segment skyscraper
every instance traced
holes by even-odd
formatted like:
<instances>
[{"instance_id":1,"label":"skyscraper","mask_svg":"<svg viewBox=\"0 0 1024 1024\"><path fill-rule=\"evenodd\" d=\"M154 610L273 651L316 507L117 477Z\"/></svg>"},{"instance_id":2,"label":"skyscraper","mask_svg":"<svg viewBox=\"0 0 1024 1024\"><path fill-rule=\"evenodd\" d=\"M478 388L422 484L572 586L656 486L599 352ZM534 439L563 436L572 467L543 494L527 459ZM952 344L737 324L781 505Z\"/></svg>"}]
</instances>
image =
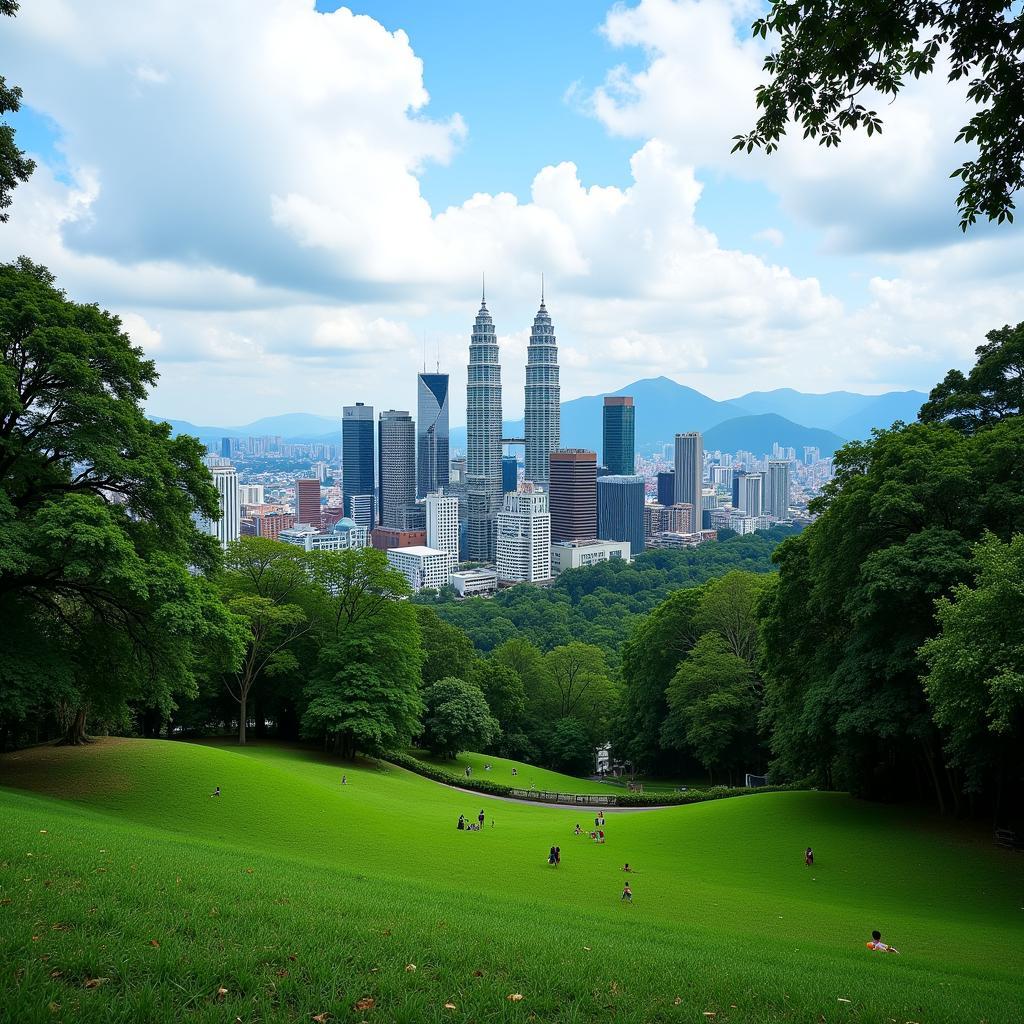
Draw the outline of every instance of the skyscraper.
<instances>
[{"instance_id":1,"label":"skyscraper","mask_svg":"<svg viewBox=\"0 0 1024 1024\"><path fill-rule=\"evenodd\" d=\"M695 511L702 508L703 449L702 436L698 431L675 434L675 503L689 503Z\"/></svg>"},{"instance_id":2,"label":"skyscraper","mask_svg":"<svg viewBox=\"0 0 1024 1024\"><path fill-rule=\"evenodd\" d=\"M502 458L502 489L503 493L507 493L517 490L518 486L518 461L516 455L504 455Z\"/></svg>"},{"instance_id":3,"label":"skyscraper","mask_svg":"<svg viewBox=\"0 0 1024 1024\"><path fill-rule=\"evenodd\" d=\"M609 396L604 398L603 415L603 462L611 475L633 475L635 471L635 410L631 396Z\"/></svg>"},{"instance_id":4,"label":"skyscraper","mask_svg":"<svg viewBox=\"0 0 1024 1024\"><path fill-rule=\"evenodd\" d=\"M739 503L738 508L748 516L759 516L763 513L764 499L764 475L760 473L748 473L740 478L739 489Z\"/></svg>"},{"instance_id":5,"label":"skyscraper","mask_svg":"<svg viewBox=\"0 0 1024 1024\"><path fill-rule=\"evenodd\" d=\"M563 449L551 453L549 457L549 489L552 543L556 542L595 539L597 535L597 497L596 493L597 469L596 452L580 449Z\"/></svg>"},{"instance_id":6,"label":"skyscraper","mask_svg":"<svg viewBox=\"0 0 1024 1024\"><path fill-rule=\"evenodd\" d=\"M545 307L542 285L541 303L533 323L527 353L525 400L525 479L541 486L548 486L549 454L560 447L560 390L556 340L551 319Z\"/></svg>"},{"instance_id":7,"label":"skyscraper","mask_svg":"<svg viewBox=\"0 0 1024 1024\"><path fill-rule=\"evenodd\" d=\"M675 503L675 476L673 470L657 472L657 497L658 503L666 507Z\"/></svg>"},{"instance_id":8,"label":"skyscraper","mask_svg":"<svg viewBox=\"0 0 1024 1024\"><path fill-rule=\"evenodd\" d=\"M457 497L445 494L439 491L426 495L425 504L426 546L448 552L453 569L459 562L459 503Z\"/></svg>"},{"instance_id":9,"label":"skyscraper","mask_svg":"<svg viewBox=\"0 0 1024 1024\"><path fill-rule=\"evenodd\" d=\"M764 511L767 515L779 520L789 519L790 476L790 466L788 460L770 460L768 464L765 480Z\"/></svg>"},{"instance_id":10,"label":"skyscraper","mask_svg":"<svg viewBox=\"0 0 1024 1024\"><path fill-rule=\"evenodd\" d=\"M467 381L467 474L468 558L475 561L494 562L496 548L496 519L501 499L502 417L501 374L498 345L493 321L483 296L471 336Z\"/></svg>"},{"instance_id":11,"label":"skyscraper","mask_svg":"<svg viewBox=\"0 0 1024 1024\"><path fill-rule=\"evenodd\" d=\"M216 465L209 468L219 499L219 518L212 520L194 513L194 520L198 529L217 538L222 548L226 548L231 542L237 540L241 533L241 520L237 473L232 466Z\"/></svg>"},{"instance_id":12,"label":"skyscraper","mask_svg":"<svg viewBox=\"0 0 1024 1024\"><path fill-rule=\"evenodd\" d=\"M344 513L359 525L370 529L373 525L374 492L374 412L372 406L357 403L343 408L342 431L342 484Z\"/></svg>"},{"instance_id":13,"label":"skyscraper","mask_svg":"<svg viewBox=\"0 0 1024 1024\"><path fill-rule=\"evenodd\" d=\"M295 479L295 505L296 523L309 525L318 530L321 528L320 481L316 479Z\"/></svg>"},{"instance_id":14,"label":"skyscraper","mask_svg":"<svg viewBox=\"0 0 1024 1024\"><path fill-rule=\"evenodd\" d=\"M447 485L449 481L449 374L425 373L418 374L417 433L417 473L416 496L420 498Z\"/></svg>"},{"instance_id":15,"label":"skyscraper","mask_svg":"<svg viewBox=\"0 0 1024 1024\"><path fill-rule=\"evenodd\" d=\"M527 482L522 490L504 495L502 511L498 515L496 560L499 579L506 582L536 582L551 579L551 550L549 496Z\"/></svg>"},{"instance_id":16,"label":"skyscraper","mask_svg":"<svg viewBox=\"0 0 1024 1024\"><path fill-rule=\"evenodd\" d=\"M399 529L400 521L404 509L415 502L416 476L415 426L408 411L387 410L380 413L378 427L378 474L379 494L378 505L380 526Z\"/></svg>"},{"instance_id":17,"label":"skyscraper","mask_svg":"<svg viewBox=\"0 0 1024 1024\"><path fill-rule=\"evenodd\" d=\"M644 477L636 475L608 475L597 479L597 500L598 540L630 541L631 554L638 554L644 550L645 542L644 515Z\"/></svg>"}]
</instances>

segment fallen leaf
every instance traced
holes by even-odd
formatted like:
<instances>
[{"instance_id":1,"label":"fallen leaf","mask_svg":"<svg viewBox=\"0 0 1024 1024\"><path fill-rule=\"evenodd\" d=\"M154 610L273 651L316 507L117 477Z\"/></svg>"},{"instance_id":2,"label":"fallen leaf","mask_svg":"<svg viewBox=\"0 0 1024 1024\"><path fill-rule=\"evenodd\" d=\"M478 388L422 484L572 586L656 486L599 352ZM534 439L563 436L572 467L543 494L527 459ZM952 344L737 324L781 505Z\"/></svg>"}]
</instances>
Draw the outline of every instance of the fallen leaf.
<instances>
[{"instance_id":1,"label":"fallen leaf","mask_svg":"<svg viewBox=\"0 0 1024 1024\"><path fill-rule=\"evenodd\" d=\"M295 954L288 954L288 959L293 962L297 960L297 955Z\"/></svg>"},{"instance_id":2,"label":"fallen leaf","mask_svg":"<svg viewBox=\"0 0 1024 1024\"><path fill-rule=\"evenodd\" d=\"M223 1000L228 993L228 989L222 986L217 989L216 997L217 995L218 1000Z\"/></svg>"},{"instance_id":3,"label":"fallen leaf","mask_svg":"<svg viewBox=\"0 0 1024 1024\"><path fill-rule=\"evenodd\" d=\"M455 1003L447 1002L444 1004L444 1008L450 1010L454 1010L457 1008Z\"/></svg>"},{"instance_id":4,"label":"fallen leaf","mask_svg":"<svg viewBox=\"0 0 1024 1024\"><path fill-rule=\"evenodd\" d=\"M59 970L54 970L50 972L50 977L55 979L61 977L63 972Z\"/></svg>"},{"instance_id":5,"label":"fallen leaf","mask_svg":"<svg viewBox=\"0 0 1024 1024\"><path fill-rule=\"evenodd\" d=\"M512 993L507 996L507 1000L514 1002L522 1001L524 997L521 993Z\"/></svg>"},{"instance_id":6,"label":"fallen leaf","mask_svg":"<svg viewBox=\"0 0 1024 1024\"><path fill-rule=\"evenodd\" d=\"M245 873L252 875L254 871L253 867L249 867L245 869Z\"/></svg>"},{"instance_id":7,"label":"fallen leaf","mask_svg":"<svg viewBox=\"0 0 1024 1024\"><path fill-rule=\"evenodd\" d=\"M61 1004L56 1002L51 1002L48 1004L48 1008L51 1013L55 1013L59 1012L61 1008Z\"/></svg>"},{"instance_id":8,"label":"fallen leaf","mask_svg":"<svg viewBox=\"0 0 1024 1024\"><path fill-rule=\"evenodd\" d=\"M712 1018L716 1017L716 1012L710 1011L706 1011L702 1014L707 1018Z\"/></svg>"},{"instance_id":9,"label":"fallen leaf","mask_svg":"<svg viewBox=\"0 0 1024 1024\"><path fill-rule=\"evenodd\" d=\"M87 989L96 989L109 980L108 978L98 977L100 978L95 978L87 979L84 983L84 987Z\"/></svg>"},{"instance_id":10,"label":"fallen leaf","mask_svg":"<svg viewBox=\"0 0 1024 1024\"><path fill-rule=\"evenodd\" d=\"M277 977L282 978L287 977L289 973L288 971L283 969L278 969L275 973Z\"/></svg>"},{"instance_id":11,"label":"fallen leaf","mask_svg":"<svg viewBox=\"0 0 1024 1024\"><path fill-rule=\"evenodd\" d=\"M152 938L149 942L150 947L159 948L160 944L158 940Z\"/></svg>"},{"instance_id":12,"label":"fallen leaf","mask_svg":"<svg viewBox=\"0 0 1024 1024\"><path fill-rule=\"evenodd\" d=\"M371 997L363 997L354 1004L354 1009L359 1010L367 1010L375 1007L375 999Z\"/></svg>"},{"instance_id":13,"label":"fallen leaf","mask_svg":"<svg viewBox=\"0 0 1024 1024\"><path fill-rule=\"evenodd\" d=\"M35 935L31 936L31 941L35 942L39 941L40 937L41 936Z\"/></svg>"},{"instance_id":14,"label":"fallen leaf","mask_svg":"<svg viewBox=\"0 0 1024 1024\"><path fill-rule=\"evenodd\" d=\"M681 997L677 996L674 1000L674 1005L681 1005L682 1001Z\"/></svg>"},{"instance_id":15,"label":"fallen leaf","mask_svg":"<svg viewBox=\"0 0 1024 1024\"><path fill-rule=\"evenodd\" d=\"M48 834L48 830L44 829L40 830L39 829L40 834Z\"/></svg>"},{"instance_id":16,"label":"fallen leaf","mask_svg":"<svg viewBox=\"0 0 1024 1024\"><path fill-rule=\"evenodd\" d=\"M475 977L482 977L484 973L482 970L477 969L472 972L472 976Z\"/></svg>"},{"instance_id":17,"label":"fallen leaf","mask_svg":"<svg viewBox=\"0 0 1024 1024\"><path fill-rule=\"evenodd\" d=\"M325 1012L321 1012L323 1013L316 1014L312 1016L312 1020L317 1024L326 1024L330 1017L329 1013Z\"/></svg>"},{"instance_id":18,"label":"fallen leaf","mask_svg":"<svg viewBox=\"0 0 1024 1024\"><path fill-rule=\"evenodd\" d=\"M586 951L591 951L591 947L587 946L583 946L583 949Z\"/></svg>"},{"instance_id":19,"label":"fallen leaf","mask_svg":"<svg viewBox=\"0 0 1024 1024\"><path fill-rule=\"evenodd\" d=\"M410 963L406 965L405 970L407 972L415 972L417 968L415 964Z\"/></svg>"}]
</instances>

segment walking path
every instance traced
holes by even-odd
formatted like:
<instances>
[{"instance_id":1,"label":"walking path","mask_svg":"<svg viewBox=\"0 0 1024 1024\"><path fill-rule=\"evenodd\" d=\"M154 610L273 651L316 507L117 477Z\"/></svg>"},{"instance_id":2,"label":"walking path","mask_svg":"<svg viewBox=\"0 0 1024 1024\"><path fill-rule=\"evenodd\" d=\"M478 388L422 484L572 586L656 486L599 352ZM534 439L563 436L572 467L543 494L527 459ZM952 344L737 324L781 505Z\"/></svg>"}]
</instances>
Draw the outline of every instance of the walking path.
<instances>
[{"instance_id":1,"label":"walking path","mask_svg":"<svg viewBox=\"0 0 1024 1024\"><path fill-rule=\"evenodd\" d=\"M657 805L638 807L620 807L600 805L588 805L571 802L560 803L501 796L455 786L450 786L444 783L426 776L420 776L448 789L468 794L482 798L494 799L537 807L544 806L561 809L572 808L588 812L623 813L638 812L654 810L686 805L676 804Z\"/></svg>"}]
</instances>

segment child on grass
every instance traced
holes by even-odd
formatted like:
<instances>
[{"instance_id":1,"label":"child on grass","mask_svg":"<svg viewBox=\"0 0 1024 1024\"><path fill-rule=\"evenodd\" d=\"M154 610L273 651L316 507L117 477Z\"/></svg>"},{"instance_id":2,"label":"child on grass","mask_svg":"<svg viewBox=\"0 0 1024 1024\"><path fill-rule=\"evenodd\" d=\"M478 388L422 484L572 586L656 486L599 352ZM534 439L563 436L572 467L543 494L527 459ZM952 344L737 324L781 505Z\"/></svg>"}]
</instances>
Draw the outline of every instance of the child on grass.
<instances>
[{"instance_id":1,"label":"child on grass","mask_svg":"<svg viewBox=\"0 0 1024 1024\"><path fill-rule=\"evenodd\" d=\"M879 930L873 930L871 940L866 943L867 947L875 951L898 954L899 950L882 942Z\"/></svg>"},{"instance_id":2,"label":"child on grass","mask_svg":"<svg viewBox=\"0 0 1024 1024\"><path fill-rule=\"evenodd\" d=\"M628 880L624 885L623 891L620 900L632 903L632 892Z\"/></svg>"}]
</instances>

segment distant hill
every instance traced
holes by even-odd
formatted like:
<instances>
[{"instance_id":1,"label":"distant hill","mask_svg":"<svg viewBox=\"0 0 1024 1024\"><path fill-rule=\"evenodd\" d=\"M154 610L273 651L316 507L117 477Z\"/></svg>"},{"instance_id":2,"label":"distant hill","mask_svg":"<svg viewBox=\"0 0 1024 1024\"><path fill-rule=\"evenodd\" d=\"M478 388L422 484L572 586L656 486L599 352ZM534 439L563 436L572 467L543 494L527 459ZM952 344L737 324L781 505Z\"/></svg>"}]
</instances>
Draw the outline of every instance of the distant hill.
<instances>
[{"instance_id":1,"label":"distant hill","mask_svg":"<svg viewBox=\"0 0 1024 1024\"><path fill-rule=\"evenodd\" d=\"M831 456L837 448L846 443L844 438L830 431L819 428L802 426L776 414L768 413L734 418L719 424L704 432L703 444L705 450L733 452L744 450L759 454L771 451L773 443L777 441L784 447L794 447L801 456L803 446L819 447L822 457Z\"/></svg>"},{"instance_id":2,"label":"distant hill","mask_svg":"<svg viewBox=\"0 0 1024 1024\"><path fill-rule=\"evenodd\" d=\"M774 413L794 422L812 424L835 432L846 438L862 439L868 437L873 427L888 427L897 419L908 421L914 420L927 395L917 391L891 392L876 396L840 391L821 394L807 394L788 388L764 392L751 392L732 400L750 413Z\"/></svg>"},{"instance_id":3,"label":"distant hill","mask_svg":"<svg viewBox=\"0 0 1024 1024\"><path fill-rule=\"evenodd\" d=\"M205 443L216 443L223 437L238 437L276 435L290 441L326 441L330 443L340 443L340 416L336 419L303 413L292 413L262 418L242 426L209 426L197 425L187 421L151 416L150 420L159 421L164 420L170 424L175 434L185 433L197 437Z\"/></svg>"}]
</instances>

